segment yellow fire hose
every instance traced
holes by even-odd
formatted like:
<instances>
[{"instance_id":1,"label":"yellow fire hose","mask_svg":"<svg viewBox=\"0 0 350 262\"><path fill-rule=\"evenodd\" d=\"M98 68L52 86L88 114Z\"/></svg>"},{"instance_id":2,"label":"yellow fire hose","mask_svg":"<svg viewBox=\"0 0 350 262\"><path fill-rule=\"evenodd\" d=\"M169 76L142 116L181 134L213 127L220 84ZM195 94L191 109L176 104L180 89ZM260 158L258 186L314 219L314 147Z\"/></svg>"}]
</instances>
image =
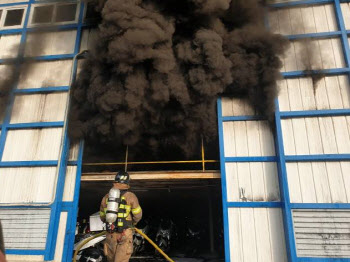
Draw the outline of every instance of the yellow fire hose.
<instances>
[{"instance_id":1,"label":"yellow fire hose","mask_svg":"<svg viewBox=\"0 0 350 262\"><path fill-rule=\"evenodd\" d=\"M133 229L145 238L156 250L164 256L167 261L172 262L176 262L173 260L164 253L150 238L139 229L137 228L131 228ZM76 262L76 257L81 248L87 243L93 239L103 235L106 234L106 231L104 231L102 232L90 237L85 240L80 244L78 246L75 252L74 251L73 262Z\"/></svg>"}]
</instances>

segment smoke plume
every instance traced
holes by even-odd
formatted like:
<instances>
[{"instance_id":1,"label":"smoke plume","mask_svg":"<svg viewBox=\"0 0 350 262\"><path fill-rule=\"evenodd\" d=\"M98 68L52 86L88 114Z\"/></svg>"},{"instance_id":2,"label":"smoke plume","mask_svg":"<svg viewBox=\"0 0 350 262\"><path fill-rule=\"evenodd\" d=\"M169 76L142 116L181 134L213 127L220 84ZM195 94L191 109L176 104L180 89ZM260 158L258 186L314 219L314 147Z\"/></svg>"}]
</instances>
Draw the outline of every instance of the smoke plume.
<instances>
[{"instance_id":1,"label":"smoke plume","mask_svg":"<svg viewBox=\"0 0 350 262\"><path fill-rule=\"evenodd\" d=\"M112 148L128 145L143 152L158 155L171 148L190 157L197 150L202 135L207 144L217 138L216 98L221 95L247 98L257 109L260 113L270 116L273 111L273 101L277 93L276 81L279 77L279 70L281 63L278 56L282 55L289 42L278 35L271 34L264 27L264 5L254 0L102 0L96 2L96 7L101 13L102 20L98 28L99 39L85 62L72 91L72 104L70 112L69 134L73 140L84 137L90 145Z\"/></svg>"}]
</instances>

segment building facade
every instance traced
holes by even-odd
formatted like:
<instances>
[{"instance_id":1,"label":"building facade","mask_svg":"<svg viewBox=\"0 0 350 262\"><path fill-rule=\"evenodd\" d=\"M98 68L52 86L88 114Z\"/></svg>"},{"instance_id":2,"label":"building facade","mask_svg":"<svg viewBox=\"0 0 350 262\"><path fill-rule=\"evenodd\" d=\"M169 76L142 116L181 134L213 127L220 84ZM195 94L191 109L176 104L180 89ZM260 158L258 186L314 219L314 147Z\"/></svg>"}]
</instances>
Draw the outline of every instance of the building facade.
<instances>
[{"instance_id":1,"label":"building facade","mask_svg":"<svg viewBox=\"0 0 350 262\"><path fill-rule=\"evenodd\" d=\"M254 110L243 100L223 98L218 99L218 118L220 145L221 175L224 211L225 255L227 261L348 261L350 257L350 105L349 93L350 53L348 38L350 27L350 7L347 1L331 0L308 0L304 1L286 1L271 4L267 24L273 32L283 34L291 40L290 48L283 58L283 79L279 81L280 93L276 103L275 122L271 123L255 114ZM6 253L9 261L71 261L78 205L83 143L73 145L69 143L66 126L70 85L79 68L78 54L88 48L95 37L86 3L74 1L43 1L1 0L0 5L0 62L1 78L14 85L10 98L10 104L2 117L0 141L0 214L4 229ZM15 67L21 64L20 74L16 74ZM316 78L312 73L318 73Z\"/></svg>"}]
</instances>

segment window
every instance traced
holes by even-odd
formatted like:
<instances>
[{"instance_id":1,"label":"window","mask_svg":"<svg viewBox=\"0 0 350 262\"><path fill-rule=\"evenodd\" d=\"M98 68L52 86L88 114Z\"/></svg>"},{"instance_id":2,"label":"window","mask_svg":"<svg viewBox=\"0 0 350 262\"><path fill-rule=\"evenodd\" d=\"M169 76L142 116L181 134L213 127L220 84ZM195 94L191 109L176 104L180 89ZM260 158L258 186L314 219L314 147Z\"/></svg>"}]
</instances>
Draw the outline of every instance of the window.
<instances>
[{"instance_id":1,"label":"window","mask_svg":"<svg viewBox=\"0 0 350 262\"><path fill-rule=\"evenodd\" d=\"M8 7L10 8L6 8L0 9L0 28L8 29L11 28L18 28L22 26L23 26L24 16L26 8L24 7Z\"/></svg>"},{"instance_id":2,"label":"window","mask_svg":"<svg viewBox=\"0 0 350 262\"><path fill-rule=\"evenodd\" d=\"M34 26L43 25L49 25L62 24L73 23L77 22L79 10L77 3L52 3L48 4L42 4L34 5L34 7L30 17L30 25Z\"/></svg>"},{"instance_id":3,"label":"window","mask_svg":"<svg viewBox=\"0 0 350 262\"><path fill-rule=\"evenodd\" d=\"M75 20L77 8L77 4L63 4L57 6L56 13L55 22L64 22L73 21Z\"/></svg>"},{"instance_id":4,"label":"window","mask_svg":"<svg viewBox=\"0 0 350 262\"><path fill-rule=\"evenodd\" d=\"M47 6L38 6L34 7L34 12L32 20L33 25L34 24L38 24L51 23L52 18L53 14L54 7L53 5L49 5Z\"/></svg>"}]
</instances>

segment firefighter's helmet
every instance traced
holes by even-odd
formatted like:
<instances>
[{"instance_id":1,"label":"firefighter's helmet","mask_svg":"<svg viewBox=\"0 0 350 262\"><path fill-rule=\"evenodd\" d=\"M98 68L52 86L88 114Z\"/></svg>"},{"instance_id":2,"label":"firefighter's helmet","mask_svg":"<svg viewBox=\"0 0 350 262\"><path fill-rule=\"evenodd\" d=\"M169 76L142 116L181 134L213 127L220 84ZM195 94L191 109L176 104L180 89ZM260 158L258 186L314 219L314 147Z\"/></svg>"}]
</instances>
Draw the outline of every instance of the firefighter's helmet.
<instances>
[{"instance_id":1,"label":"firefighter's helmet","mask_svg":"<svg viewBox=\"0 0 350 262\"><path fill-rule=\"evenodd\" d=\"M128 173L124 171L119 171L115 177L115 178L114 182L117 183L125 184L129 185L130 177Z\"/></svg>"}]
</instances>

